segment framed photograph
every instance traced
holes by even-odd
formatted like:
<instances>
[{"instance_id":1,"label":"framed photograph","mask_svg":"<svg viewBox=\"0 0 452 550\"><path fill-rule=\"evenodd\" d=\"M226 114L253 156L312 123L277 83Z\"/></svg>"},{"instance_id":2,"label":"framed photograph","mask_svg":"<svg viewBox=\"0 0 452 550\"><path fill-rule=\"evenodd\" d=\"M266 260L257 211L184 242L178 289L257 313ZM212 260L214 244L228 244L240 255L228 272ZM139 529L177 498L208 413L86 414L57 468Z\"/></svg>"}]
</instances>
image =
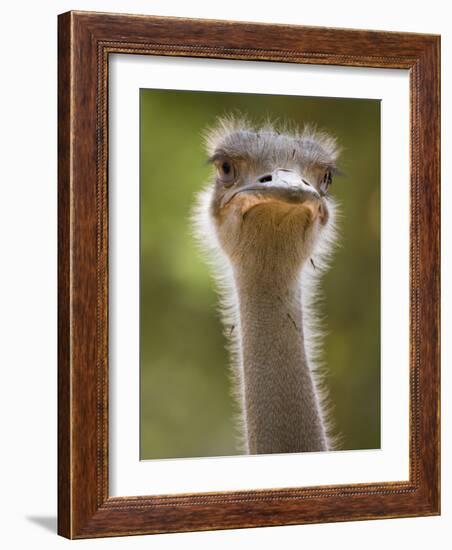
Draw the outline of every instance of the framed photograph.
<instances>
[{"instance_id":1,"label":"framed photograph","mask_svg":"<svg viewBox=\"0 0 452 550\"><path fill-rule=\"evenodd\" d=\"M440 514L439 217L440 213L439 78L440 37L431 35L81 12L59 15L58 198L59 217L58 530L67 539L432 515Z\"/></svg>"}]
</instances>

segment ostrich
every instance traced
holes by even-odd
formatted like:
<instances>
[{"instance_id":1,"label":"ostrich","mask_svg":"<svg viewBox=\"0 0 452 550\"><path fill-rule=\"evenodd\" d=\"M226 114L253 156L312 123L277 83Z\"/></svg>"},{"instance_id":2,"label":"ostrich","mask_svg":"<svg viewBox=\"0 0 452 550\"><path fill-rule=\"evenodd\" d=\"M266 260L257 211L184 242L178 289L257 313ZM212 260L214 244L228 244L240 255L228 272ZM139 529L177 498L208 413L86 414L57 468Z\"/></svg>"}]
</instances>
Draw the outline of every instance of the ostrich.
<instances>
[{"instance_id":1,"label":"ostrich","mask_svg":"<svg viewBox=\"0 0 452 550\"><path fill-rule=\"evenodd\" d=\"M336 206L327 193L336 169L338 150L335 139L308 126L301 131L288 128L278 129L269 122L256 128L245 119L225 118L206 134L206 146L210 161L215 169L215 177L199 195L194 213L195 232L202 245L209 253L222 301L222 313L232 361L233 384L241 413L241 436L244 453L255 454L324 451L334 447L326 417L325 398L314 368L316 327L312 322L312 305L318 275L325 270L335 237L334 220Z\"/></svg>"}]
</instances>

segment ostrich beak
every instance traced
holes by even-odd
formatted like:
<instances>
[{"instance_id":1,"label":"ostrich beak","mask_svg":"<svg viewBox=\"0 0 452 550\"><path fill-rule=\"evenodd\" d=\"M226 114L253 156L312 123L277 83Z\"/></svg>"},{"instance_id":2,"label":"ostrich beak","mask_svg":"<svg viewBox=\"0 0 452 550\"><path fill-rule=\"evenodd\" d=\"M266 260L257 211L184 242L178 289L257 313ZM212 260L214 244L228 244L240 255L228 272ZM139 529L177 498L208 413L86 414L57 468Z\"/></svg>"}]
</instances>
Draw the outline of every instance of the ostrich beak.
<instances>
[{"instance_id":1,"label":"ostrich beak","mask_svg":"<svg viewBox=\"0 0 452 550\"><path fill-rule=\"evenodd\" d=\"M260 196L264 198L272 198L276 200L293 204L300 204L308 202L313 203L320 202L321 198L317 190L305 180L294 170L282 169L279 168L270 173L263 175L256 180L238 189L231 190L224 198L222 206L225 206L237 196L241 194Z\"/></svg>"}]
</instances>

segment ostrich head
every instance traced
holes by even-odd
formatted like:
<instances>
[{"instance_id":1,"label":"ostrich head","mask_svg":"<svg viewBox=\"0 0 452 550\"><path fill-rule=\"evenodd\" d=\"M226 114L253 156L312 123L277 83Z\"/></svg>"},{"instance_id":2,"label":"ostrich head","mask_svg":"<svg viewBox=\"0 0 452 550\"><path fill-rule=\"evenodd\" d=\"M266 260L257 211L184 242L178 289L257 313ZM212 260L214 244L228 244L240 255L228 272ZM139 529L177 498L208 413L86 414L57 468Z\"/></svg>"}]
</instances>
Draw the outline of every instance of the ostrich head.
<instances>
[{"instance_id":1,"label":"ostrich head","mask_svg":"<svg viewBox=\"0 0 452 550\"><path fill-rule=\"evenodd\" d=\"M335 140L327 135L309 128L302 131L278 130L268 124L257 129L242 120L226 119L207 134L207 147L209 158L215 169L215 176L207 191L210 206L209 211L219 245L233 266L259 277L267 270L280 272L284 277L297 275L304 262L313 255L326 229L333 224L334 204L327 194L336 170L337 149Z\"/></svg>"}]
</instances>

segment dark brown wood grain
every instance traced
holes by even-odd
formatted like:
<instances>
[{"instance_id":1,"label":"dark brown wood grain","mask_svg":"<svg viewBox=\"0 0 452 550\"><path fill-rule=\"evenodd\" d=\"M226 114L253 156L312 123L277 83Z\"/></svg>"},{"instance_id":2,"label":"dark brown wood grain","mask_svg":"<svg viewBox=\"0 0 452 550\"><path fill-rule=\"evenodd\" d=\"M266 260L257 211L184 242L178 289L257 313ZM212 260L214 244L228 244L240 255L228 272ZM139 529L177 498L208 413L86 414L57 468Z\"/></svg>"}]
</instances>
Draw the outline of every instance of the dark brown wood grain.
<instances>
[{"instance_id":1,"label":"dark brown wood grain","mask_svg":"<svg viewBox=\"0 0 452 550\"><path fill-rule=\"evenodd\" d=\"M70 140L71 126L70 122L71 100L70 70L71 66L69 57L70 47L70 34L65 32L59 32L58 37L58 122L58 277L58 507L58 527L60 533L70 534L70 514L62 512L71 508L70 489L71 483L70 460L71 419L70 404L70 303L71 299L69 271L70 251L70 153ZM69 24L70 15L66 14L60 18L60 25Z\"/></svg>"},{"instance_id":2,"label":"dark brown wood grain","mask_svg":"<svg viewBox=\"0 0 452 550\"><path fill-rule=\"evenodd\" d=\"M61 535L72 538L263 526L439 514L440 503L439 462L439 268L439 211L440 207L439 168L439 37L430 35L214 21L96 13L70 12L59 16L58 189L59 224L58 265L59 306L58 327L58 454L58 530ZM408 69L410 73L411 123L410 324L410 481L201 494L136 497L110 497L108 493L108 101L108 56L113 53L183 56Z\"/></svg>"}]
</instances>

